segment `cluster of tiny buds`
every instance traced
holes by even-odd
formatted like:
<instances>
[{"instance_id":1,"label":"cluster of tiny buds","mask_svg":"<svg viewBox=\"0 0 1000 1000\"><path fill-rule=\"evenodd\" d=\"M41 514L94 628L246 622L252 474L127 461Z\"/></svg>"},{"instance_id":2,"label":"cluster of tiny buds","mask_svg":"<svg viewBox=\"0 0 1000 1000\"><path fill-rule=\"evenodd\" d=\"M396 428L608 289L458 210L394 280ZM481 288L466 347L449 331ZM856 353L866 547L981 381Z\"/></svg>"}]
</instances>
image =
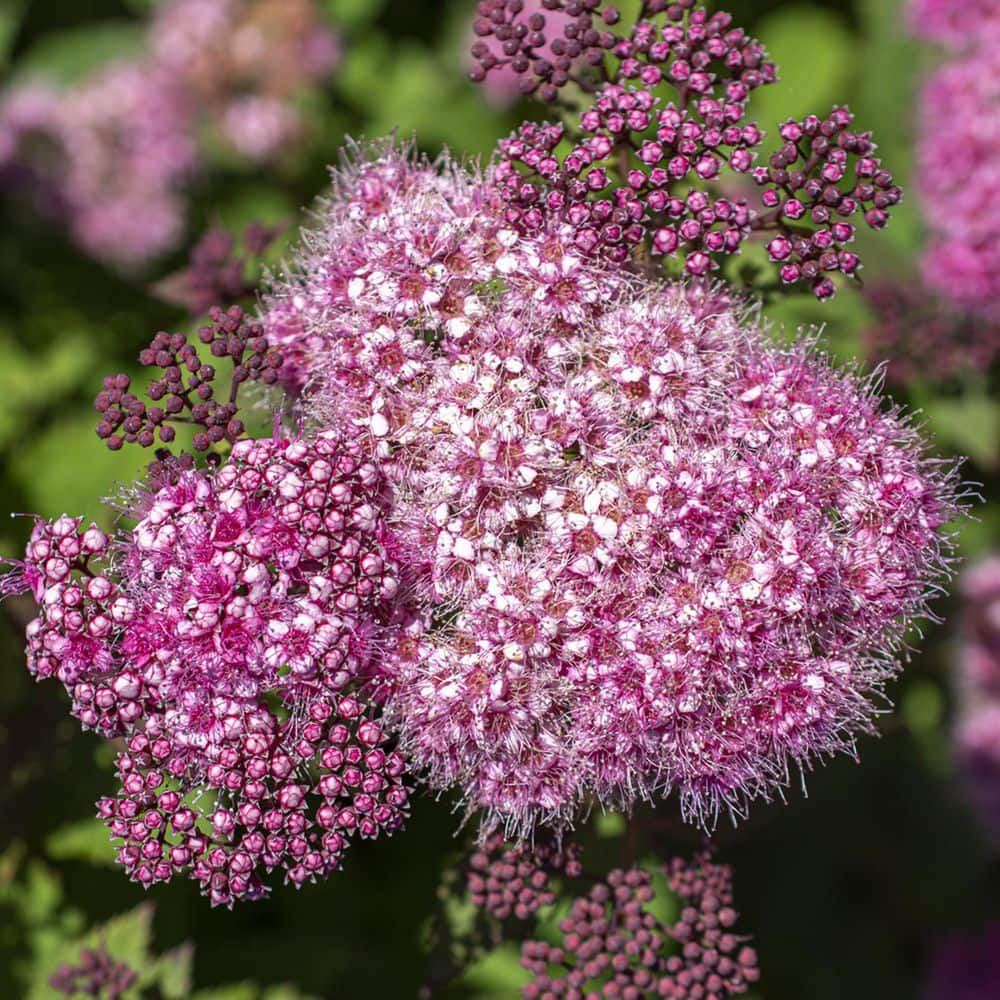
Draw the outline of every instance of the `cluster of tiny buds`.
<instances>
[{"instance_id":1,"label":"cluster of tiny buds","mask_svg":"<svg viewBox=\"0 0 1000 1000\"><path fill-rule=\"evenodd\" d=\"M860 211L869 227L882 229L902 194L876 156L870 134L848 130L854 116L844 107L835 107L825 120L814 115L780 126L783 143L766 165L754 166L764 133L745 117L751 90L777 80L760 42L731 27L731 16L681 4L645 3L629 37L619 39L610 49L620 62L611 75L603 65L601 82L582 87L590 96L579 122L579 139L564 157L555 151L568 135L561 125L527 123L499 146L503 155L496 176L507 205L506 223L529 233L539 232L553 214L571 224L577 249L624 264L644 239L650 254L681 258L686 273L700 278L719 267L721 258L738 252L753 230L773 233L767 248L784 284L806 284L821 301L835 294L834 272L853 278L861 267L858 255L847 248L856 233L849 219ZM530 15L527 28L515 18L524 5L499 3L480 22L482 34L514 36L504 43L516 71L528 59L518 45L533 51L545 41L543 14ZM704 185L717 182L725 170L750 175L760 188L761 209L704 191ZM477 77L502 62L492 51L485 52ZM664 103L657 94L660 83L672 87L677 100ZM667 22L659 26L649 18L665 11ZM550 64L538 58L535 75Z\"/></svg>"},{"instance_id":2,"label":"cluster of tiny buds","mask_svg":"<svg viewBox=\"0 0 1000 1000\"><path fill-rule=\"evenodd\" d=\"M254 221L245 228L243 239L243 252L238 252L234 236L221 226L215 225L207 229L191 249L188 266L156 283L153 290L161 299L182 306L193 316L202 316L216 303L221 301L236 302L253 295L260 259L281 231L281 226L267 226Z\"/></svg>"},{"instance_id":3,"label":"cluster of tiny buds","mask_svg":"<svg viewBox=\"0 0 1000 1000\"><path fill-rule=\"evenodd\" d=\"M472 80L482 83L490 71L507 65L519 76L519 89L524 95L536 94L544 102L556 101L560 89L575 78L574 67L581 63L595 67L603 62L605 53L618 43L619 37L604 29L618 22L620 15L615 7L607 6L597 15L603 0L542 0L539 10L526 11L525 0L481 0L473 30L482 40L473 45L472 54L477 63L469 73ZM486 42L487 38L495 39L500 48L500 54ZM544 10L556 16L547 18Z\"/></svg>"},{"instance_id":4,"label":"cluster of tiny buds","mask_svg":"<svg viewBox=\"0 0 1000 1000\"><path fill-rule=\"evenodd\" d=\"M94 948L84 948L80 953L77 965L62 964L49 979L49 984L58 992L68 996L80 995L115 1000L123 996L137 981L137 973L125 963L114 960L103 943Z\"/></svg>"},{"instance_id":5,"label":"cluster of tiny buds","mask_svg":"<svg viewBox=\"0 0 1000 1000\"><path fill-rule=\"evenodd\" d=\"M648 908L655 896L652 874L644 868L616 869L591 889L587 896L575 899L567 916L560 921L561 941L557 946L537 939L523 944L521 964L535 976L522 992L526 1000L615 997L624 1000L640 1000L644 997L662 997L674 1000L717 1000L744 993L758 977L756 953L731 929L738 916L731 906L730 869L711 864L706 853L689 862L677 858L662 870L672 891L680 896L683 908L678 923L666 927ZM670 938L681 944L680 954L665 954Z\"/></svg>"},{"instance_id":6,"label":"cluster of tiny buds","mask_svg":"<svg viewBox=\"0 0 1000 1000\"><path fill-rule=\"evenodd\" d=\"M901 191L873 153L875 148L869 134L848 131L854 115L845 107L835 107L825 120L811 115L798 122L789 120L778 129L784 145L771 156L768 165L752 169L751 178L762 188L761 201L768 211L755 222L755 228L775 227L781 231L766 244L771 260L779 264L783 283L807 282L818 299L830 298L836 291L829 275L837 271L853 277L861 266L858 256L844 247L854 239L855 227L846 220L861 211L866 224L874 229L883 229L889 221L889 209L901 200ZM849 157L854 157L852 178Z\"/></svg>"},{"instance_id":7,"label":"cluster of tiny buds","mask_svg":"<svg viewBox=\"0 0 1000 1000\"><path fill-rule=\"evenodd\" d=\"M192 782L187 756L164 736L158 736L156 720L131 738L117 762L121 792L98 802L99 814L121 846L117 856L131 879L146 887L183 872L198 880L213 904L231 906L236 899L258 899L267 892L262 873L279 868L295 887L324 877L340 866L343 853L353 836L370 839L399 830L408 810L408 791L402 780L405 764L400 754L383 748L388 738L377 721L366 716L361 702L349 694L334 702L317 698L299 720L279 724L267 711L258 712L244 736L223 747L198 782ZM199 786L212 793L189 802L186 793Z\"/></svg>"},{"instance_id":8,"label":"cluster of tiny buds","mask_svg":"<svg viewBox=\"0 0 1000 1000\"><path fill-rule=\"evenodd\" d=\"M653 254L672 256L683 251L687 273L700 278L717 266L714 255L735 253L750 231L751 216L747 205L692 188L683 199L671 193L671 186L692 177L705 181L717 178L725 164L741 174L750 169L763 135L755 124L741 124L742 106L702 96L688 111L669 104L657 112L651 92L609 85L595 98L593 106L581 116L581 127L587 137L560 163L553 154L564 133L560 126L527 124L512 138L500 143L506 159L497 172L508 202L506 221L532 231L542 228L547 213L563 213L574 227L576 248L587 254L598 252L619 263L627 260L632 248L649 232ZM601 197L614 183L604 162L624 143L635 148L639 164L627 170L624 185ZM531 174L541 180L547 194L528 181ZM640 138L651 126L657 126L654 138Z\"/></svg>"},{"instance_id":9,"label":"cluster of tiny buds","mask_svg":"<svg viewBox=\"0 0 1000 1000\"><path fill-rule=\"evenodd\" d=\"M542 907L554 903L557 898L549 880L555 874L577 879L582 872L579 845L562 844L550 836L536 835L535 843L510 845L501 834L495 833L470 857L466 878L472 902L501 921L512 917L526 921Z\"/></svg>"},{"instance_id":10,"label":"cluster of tiny buds","mask_svg":"<svg viewBox=\"0 0 1000 1000\"><path fill-rule=\"evenodd\" d=\"M225 402L215 398L216 367L202 361L196 349L183 334L159 332L138 357L144 367L161 369L162 375L151 382L145 393L154 405L148 405L130 391L131 379L126 373L106 377L93 405L103 417L95 430L111 450L118 450L127 442L150 448L158 439L167 445L176 437L175 423L188 423L201 428L193 437L194 450L202 452L223 441L233 443L244 434L244 423L238 418L237 393L242 382L257 381L270 385L275 384L283 358L270 350L261 324L248 320L237 305L224 311L216 306L210 312L211 323L201 328L198 335L215 359L229 358L233 365L229 398Z\"/></svg>"}]
</instances>

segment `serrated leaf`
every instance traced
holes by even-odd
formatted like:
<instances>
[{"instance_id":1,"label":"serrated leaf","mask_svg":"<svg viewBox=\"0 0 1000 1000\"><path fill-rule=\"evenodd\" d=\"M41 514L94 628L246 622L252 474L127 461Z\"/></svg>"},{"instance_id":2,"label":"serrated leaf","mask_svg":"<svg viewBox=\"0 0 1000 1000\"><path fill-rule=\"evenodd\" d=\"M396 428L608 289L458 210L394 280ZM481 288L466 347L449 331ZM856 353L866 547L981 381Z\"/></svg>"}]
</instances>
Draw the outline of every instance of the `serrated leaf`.
<instances>
[{"instance_id":1,"label":"serrated leaf","mask_svg":"<svg viewBox=\"0 0 1000 1000\"><path fill-rule=\"evenodd\" d=\"M74 920L61 926L51 926L34 936L35 959L31 985L26 996L28 1000L53 1000L64 995L50 986L49 979L62 964L77 965L82 949L103 946L115 961L124 962L132 969L138 972L148 966L153 910L151 904L144 904L116 917L101 926L93 928L81 936L77 934ZM132 1000L139 997L139 981L123 995L123 1000Z\"/></svg>"},{"instance_id":2,"label":"serrated leaf","mask_svg":"<svg viewBox=\"0 0 1000 1000\"><path fill-rule=\"evenodd\" d=\"M100 820L93 818L73 822L60 827L47 837L45 845L48 856L55 860L83 861L90 864L115 867L115 851L109 839L107 830Z\"/></svg>"}]
</instances>

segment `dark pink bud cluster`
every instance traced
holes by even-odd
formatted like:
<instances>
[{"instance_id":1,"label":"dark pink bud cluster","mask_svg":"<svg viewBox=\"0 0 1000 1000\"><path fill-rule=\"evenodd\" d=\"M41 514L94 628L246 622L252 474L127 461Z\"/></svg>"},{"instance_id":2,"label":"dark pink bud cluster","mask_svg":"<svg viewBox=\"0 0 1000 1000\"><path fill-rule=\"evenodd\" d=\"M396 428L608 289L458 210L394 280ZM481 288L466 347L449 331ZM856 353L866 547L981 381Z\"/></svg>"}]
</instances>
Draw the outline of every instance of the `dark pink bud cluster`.
<instances>
[{"instance_id":1,"label":"dark pink bud cluster","mask_svg":"<svg viewBox=\"0 0 1000 1000\"><path fill-rule=\"evenodd\" d=\"M561 875L571 878L579 877L582 871L579 845L564 844L553 837L538 833L533 843L508 844L500 833L490 834L480 849L473 853L469 860L466 878L472 902L502 921L512 917L522 920L528 919L542 907L554 903L556 895L551 885L551 877Z\"/></svg>"},{"instance_id":2,"label":"dark pink bud cluster","mask_svg":"<svg viewBox=\"0 0 1000 1000\"><path fill-rule=\"evenodd\" d=\"M574 899L568 916L558 924L562 937L558 945L536 940L523 943L521 964L535 975L533 981L522 989L526 1000L550 1000L557 997L615 997L626 998L663 997L675 1000L717 1000L745 993L759 977L756 954L732 928L739 916L732 906L731 872L728 867L712 865L707 854L701 854L691 863L676 858L663 872L672 890L680 896L683 909L676 925L664 925L648 908L655 897L652 874L643 868L616 869L591 889L587 896ZM680 952L674 954L670 941L679 942Z\"/></svg>"},{"instance_id":3,"label":"dark pink bud cluster","mask_svg":"<svg viewBox=\"0 0 1000 1000\"><path fill-rule=\"evenodd\" d=\"M5 578L7 592L14 592L22 579L39 605L39 614L26 628L28 670L38 679L54 677L62 682L73 699L72 712L86 728L96 730L108 737L118 736L133 726L144 716L150 693L136 674L118 669L113 639L120 626L122 602L119 585L107 567L112 539L93 524L84 529L80 518L62 517L52 522L36 521L20 572Z\"/></svg>"},{"instance_id":4,"label":"dark pink bud cluster","mask_svg":"<svg viewBox=\"0 0 1000 1000\"><path fill-rule=\"evenodd\" d=\"M975 316L958 310L944 300L911 283L893 282L866 288L865 299L874 312L874 321L861 333L865 352L872 361L884 364L887 379L898 386L916 381L941 382L965 373L989 371L1000 357L1000 317Z\"/></svg>"},{"instance_id":5,"label":"dark pink bud cluster","mask_svg":"<svg viewBox=\"0 0 1000 1000\"><path fill-rule=\"evenodd\" d=\"M845 248L855 237L855 225L847 221L860 213L868 227L881 230L889 223L889 210L901 200L901 192L875 153L870 133L858 133L848 130L854 115L845 107L835 107L825 120L811 115L799 122L789 120L778 129L784 144L770 158L768 166L755 167L750 174L761 189L761 200L767 212L755 220L755 228L779 230L767 244L770 259L779 265L782 283L806 282L818 299L830 298L837 291L830 276L837 271L851 278L861 266L858 256Z\"/></svg>"},{"instance_id":6,"label":"dark pink bud cluster","mask_svg":"<svg viewBox=\"0 0 1000 1000\"><path fill-rule=\"evenodd\" d=\"M116 961L109 953L104 943L95 948L83 948L75 965L62 964L49 979L49 984L54 990L67 996L79 995L104 998L104 1000L119 1000L136 982L139 976L127 963Z\"/></svg>"},{"instance_id":7,"label":"dark pink bud cluster","mask_svg":"<svg viewBox=\"0 0 1000 1000\"><path fill-rule=\"evenodd\" d=\"M116 796L101 799L98 813L121 846L117 856L131 879L146 887L183 873L197 880L214 905L231 905L235 900L260 898L267 891L262 876L277 869L295 886L323 878L340 867L343 852L353 837L371 839L401 828L408 808L408 791L401 781L405 766L399 753L387 751L384 731L353 696L336 699L314 698L281 722L263 705L247 714L235 736L223 740L205 760L194 764L155 720L130 739L117 764L120 788Z\"/></svg>"},{"instance_id":8,"label":"dark pink bud cluster","mask_svg":"<svg viewBox=\"0 0 1000 1000\"><path fill-rule=\"evenodd\" d=\"M164 825L191 788L211 788L217 809L230 808L249 833L310 838L315 825L337 834L318 856L295 840L284 854L273 842L261 848L264 867L282 866L295 882L335 868L345 835L372 836L398 827L405 804L400 757L385 753L382 729L351 693L370 673L375 648L389 639L399 579L382 523L382 482L360 443L325 432L309 440L240 440L225 465L203 472L175 462L154 493L140 494L128 512L138 523L114 541L94 527L83 530L79 518L36 523L23 563L4 581L4 594L29 587L39 604L39 615L28 627L28 669L38 677L57 676L73 696L73 712L85 726L108 736L134 735L119 766L124 797L101 808L115 835L127 841L120 860L143 885L189 869L217 903L256 893L247 847L214 854L219 838L188 843L165 839ZM173 832L201 836L203 828L182 827L196 806L186 801ZM193 851L190 859L164 869L167 847ZM304 820L304 791L313 787L324 801ZM250 821L258 805L273 818Z\"/></svg>"},{"instance_id":9,"label":"dark pink bud cluster","mask_svg":"<svg viewBox=\"0 0 1000 1000\"><path fill-rule=\"evenodd\" d=\"M702 97L683 110L671 103L657 111L651 91L607 85L580 119L585 138L560 162L554 151L565 134L561 126L524 124L515 136L499 144L505 158L495 172L508 204L505 221L531 233L543 228L548 214L564 215L575 229L574 243L584 254L600 253L620 264L649 233L654 254L683 254L687 272L700 277L716 266L716 255L734 253L751 230L748 206L691 187L683 199L672 193L673 186L682 181L714 179L727 162L740 173L749 169L763 134L753 125L741 125L743 106L732 102L726 105L711 97ZM615 188L608 161L618 151L628 158L633 147L638 163L627 171L627 183Z\"/></svg>"},{"instance_id":10,"label":"dark pink bud cluster","mask_svg":"<svg viewBox=\"0 0 1000 1000\"><path fill-rule=\"evenodd\" d=\"M145 393L155 405L149 406L130 391L131 379L124 374L105 377L103 390L97 395L93 406L103 416L95 431L111 450L118 450L127 442L150 448L158 437L163 444L173 442L176 432L173 425L177 420L200 427L193 440L194 449L203 452L222 441L234 443L244 434L244 423L238 418L237 393L242 382L255 381L268 385L276 383L283 358L269 349L262 325L246 319L241 308L234 306L225 311L215 306L210 312L212 323L199 329L199 338L215 358L227 358L233 365L229 398L225 402L215 398L216 368L202 361L196 349L183 334L159 332L138 357L142 366L162 370L162 375L151 382Z\"/></svg>"},{"instance_id":11,"label":"dark pink bud cluster","mask_svg":"<svg viewBox=\"0 0 1000 1000\"><path fill-rule=\"evenodd\" d=\"M483 82L489 73L502 70L516 74L521 94L537 93L542 101L555 101L560 89L575 78L574 68L581 64L595 66L603 64L605 53L619 43L619 38L606 28L618 22L619 14L615 7L603 4L603 0L543 0L539 3L527 3L523 0L481 0L473 30L479 39L472 47L472 55L477 63L469 73L475 82Z\"/></svg>"},{"instance_id":12,"label":"dark pink bud cluster","mask_svg":"<svg viewBox=\"0 0 1000 1000\"><path fill-rule=\"evenodd\" d=\"M479 6L480 16L473 27L482 40L472 48L478 64L470 74L475 81L484 81L489 73L502 70L518 73L522 93L536 93L544 101L554 101L562 87L572 81L589 90L593 80L618 82L637 81L648 88L666 80L675 85L682 96L707 94L716 90L733 100L744 102L750 90L775 79L775 67L767 61L762 45L732 25L732 16L721 12L710 14L691 0L669 3L658 0L646 0L628 38L606 30L621 19L618 8L601 0L542 0L542 10L527 7L523 0L484 0ZM614 56L614 69L608 68L607 54ZM500 50L486 43L485 39L495 40Z\"/></svg>"},{"instance_id":13,"label":"dark pink bud cluster","mask_svg":"<svg viewBox=\"0 0 1000 1000\"><path fill-rule=\"evenodd\" d=\"M260 266L260 258L278 235L282 227L250 223L244 232L242 252L237 247L233 234L220 226L211 226L190 250L188 266L156 283L153 289L158 296L166 301L177 304L188 310L192 316L201 316L217 302L237 302L253 295Z\"/></svg>"},{"instance_id":14,"label":"dark pink bud cluster","mask_svg":"<svg viewBox=\"0 0 1000 1000\"><path fill-rule=\"evenodd\" d=\"M834 295L833 272L854 276L861 262L846 246L854 239L854 226L847 220L860 211L869 227L882 229L901 194L877 157L869 134L848 131L853 115L845 108L835 108L826 120L813 116L780 127L784 145L771 156L769 166L753 167L764 133L745 117L752 90L776 80L776 73L759 42L733 27L729 14L708 15L702 7L688 13L691 3L646 2L629 36L610 49L619 61L612 72L600 60L601 78L594 87L578 80L589 95L576 132L568 134L560 125L528 123L501 144L496 179L507 204L505 221L523 233L537 233L551 216L566 222L573 230L577 249L624 263L641 244L653 256L680 257L688 274L702 278L737 251L753 230L778 231L767 246L785 284L805 282L820 300ZM762 189L759 208L717 190L727 172L751 175ZM508 4L499 20L483 22L484 32L516 32L518 22ZM489 52L484 58L489 68L508 65ZM529 34L533 47L545 40L540 30ZM568 137L574 143L565 155L556 150ZM669 101L661 96L661 87L671 88Z\"/></svg>"}]
</instances>

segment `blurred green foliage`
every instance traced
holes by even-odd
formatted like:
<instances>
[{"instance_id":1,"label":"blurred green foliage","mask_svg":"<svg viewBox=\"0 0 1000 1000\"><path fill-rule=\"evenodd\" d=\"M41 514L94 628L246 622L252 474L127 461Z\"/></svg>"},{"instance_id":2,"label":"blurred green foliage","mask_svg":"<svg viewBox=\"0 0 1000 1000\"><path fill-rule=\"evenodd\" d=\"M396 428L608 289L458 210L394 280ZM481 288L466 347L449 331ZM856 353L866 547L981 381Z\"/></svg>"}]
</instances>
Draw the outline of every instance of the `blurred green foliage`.
<instances>
[{"instance_id":1,"label":"blurred green foliage","mask_svg":"<svg viewBox=\"0 0 1000 1000\"><path fill-rule=\"evenodd\" d=\"M391 841L354 849L344 872L318 887L278 889L270 900L230 912L210 910L193 885L170 885L145 896L109 865L111 855L92 803L110 784L109 751L67 723L58 685L33 686L24 674L21 634L31 606L11 600L2 614L0 709L0 997L44 997L53 968L100 938L116 956L134 962L164 998L190 996L205 1000L302 1000L300 989L322 997L413 997L424 977L428 917L441 875L454 860L456 819L442 803L421 799L407 831ZM926 954L939 932L1000 916L1000 867L957 793L949 749L951 631L932 627L892 696L901 710L885 719L883 739L863 742L861 768L843 758L810 778L810 798L792 788L789 806L762 807L738 832L722 831L723 859L736 865L738 902L762 956L761 996L768 1000L917 997ZM189 321L150 294L147 286L183 265L183 251L129 281L82 256L25 205L7 201L0 232L0 509L44 514L81 513L109 524L112 515L98 502L139 470L142 456L108 453L94 437L91 401L103 373L136 371L136 352L156 329L185 329ZM294 238L297 213L319 192L346 136L415 135L422 149L483 157L532 108L493 109L464 77L463 51L475 0L322 0L344 37L344 63L327 92L307 107L312 139L304 154L267 172L221 158L192 194L189 229L192 240L213 219L238 229L250 220L291 222L286 238ZM905 183L912 175L914 90L933 55L902 35L898 0L736 0L728 8L770 46L784 83L757 92L752 109L763 127L846 101L875 134L885 160ZM140 19L156 0L7 3L0 5L0 70L3 85L34 72L70 80L133 48ZM984 375L955 386L915 385L905 401L919 408L942 454L968 454L967 476L995 497L1000 451L1000 402ZM831 304L796 295L766 308L777 337L820 325L823 346L845 361L857 355L869 311L858 292L846 288ZM867 281L890 274L911 281L922 236L918 202L911 194L884 235L861 238ZM513 998L524 977L509 946L475 962L447 997ZM992 503L961 529L961 553L971 559L998 544L998 508ZM23 547L29 521L0 522L0 555L13 556ZM613 856L621 818L597 817L594 850ZM663 846L665 852L698 843L690 832Z\"/></svg>"}]
</instances>

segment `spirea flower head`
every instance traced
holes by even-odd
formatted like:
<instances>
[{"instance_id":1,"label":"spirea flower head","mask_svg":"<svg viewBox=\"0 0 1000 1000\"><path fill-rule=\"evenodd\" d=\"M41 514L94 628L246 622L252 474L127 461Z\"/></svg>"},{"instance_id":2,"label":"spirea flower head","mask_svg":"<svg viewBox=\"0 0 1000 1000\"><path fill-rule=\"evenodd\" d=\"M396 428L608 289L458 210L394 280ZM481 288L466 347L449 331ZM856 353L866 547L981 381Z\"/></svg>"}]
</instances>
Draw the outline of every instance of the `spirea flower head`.
<instances>
[{"instance_id":1,"label":"spirea flower head","mask_svg":"<svg viewBox=\"0 0 1000 1000\"><path fill-rule=\"evenodd\" d=\"M55 676L67 687L82 725L109 737L134 734L118 764L122 792L100 806L113 835L125 842L119 856L131 877L146 886L182 870L195 876L216 904L262 892L258 868L282 868L295 884L333 870L350 835L374 836L399 826L406 803L401 759L382 750L383 731L352 693L365 678L392 622L399 574L383 540L381 481L360 443L323 432L305 439L240 440L217 470L202 471L174 461L129 511L137 524L114 539L72 517L36 523L25 558L7 593L23 584L31 590L41 610L28 629L28 669L38 678ZM210 788L216 827L211 837L195 821L206 803L181 807L187 792Z\"/></svg>"},{"instance_id":2,"label":"spirea flower head","mask_svg":"<svg viewBox=\"0 0 1000 1000\"><path fill-rule=\"evenodd\" d=\"M937 69L927 81L920 96L919 134L917 150L918 178L930 238L921 265L926 284L960 308L994 318L1000 313L1000 251L996 237L1000 226L1000 127L996 111L1000 98L1000 48L989 43Z\"/></svg>"},{"instance_id":3,"label":"spirea flower head","mask_svg":"<svg viewBox=\"0 0 1000 1000\"><path fill-rule=\"evenodd\" d=\"M595 262L576 247L572 230L555 224L532 237L510 230L486 178L379 149L341 174L288 279L276 282L263 319L310 387L304 406L326 421L345 421L366 435L385 472L396 552L418 613L381 661L391 714L408 753L435 788L459 787L469 807L521 834L540 821L564 825L590 801L629 808L635 800L677 789L685 815L706 824L785 784L788 768L852 746L855 734L869 727L907 623L920 614L943 566L940 526L954 513L954 485L898 411L884 409L873 385L834 368L808 344L778 350L755 322L699 288L689 306L684 288L643 281Z\"/></svg>"},{"instance_id":4,"label":"spirea flower head","mask_svg":"<svg viewBox=\"0 0 1000 1000\"><path fill-rule=\"evenodd\" d=\"M502 44L502 59L482 41L474 49L481 61L472 78L488 80L491 73L517 71L531 93L540 79L539 97L551 101L570 80L583 94L582 113L563 124L527 123L500 145L502 156L496 176L507 205L507 223L529 234L553 215L571 225L578 249L622 263L635 256L679 257L687 274L703 278L756 231L769 234L768 251L785 284L805 283L820 300L835 294L834 273L854 277L862 265L848 245L856 233L852 218L860 213L869 227L883 229L902 194L877 156L870 134L852 130L853 116L846 107L834 107L824 119L814 115L779 126L782 144L765 165L754 166L765 133L747 115L751 92L778 79L761 43L732 25L732 16L684 3L646 2L625 38L596 28L600 11L608 24L618 22L618 9L602 3L553 0L545 8L573 15L560 36L543 14L529 14L520 1L481 3L477 32ZM718 185L728 172L750 175L761 190L758 207L732 197ZM548 45L557 58L552 63L540 53Z\"/></svg>"}]
</instances>

